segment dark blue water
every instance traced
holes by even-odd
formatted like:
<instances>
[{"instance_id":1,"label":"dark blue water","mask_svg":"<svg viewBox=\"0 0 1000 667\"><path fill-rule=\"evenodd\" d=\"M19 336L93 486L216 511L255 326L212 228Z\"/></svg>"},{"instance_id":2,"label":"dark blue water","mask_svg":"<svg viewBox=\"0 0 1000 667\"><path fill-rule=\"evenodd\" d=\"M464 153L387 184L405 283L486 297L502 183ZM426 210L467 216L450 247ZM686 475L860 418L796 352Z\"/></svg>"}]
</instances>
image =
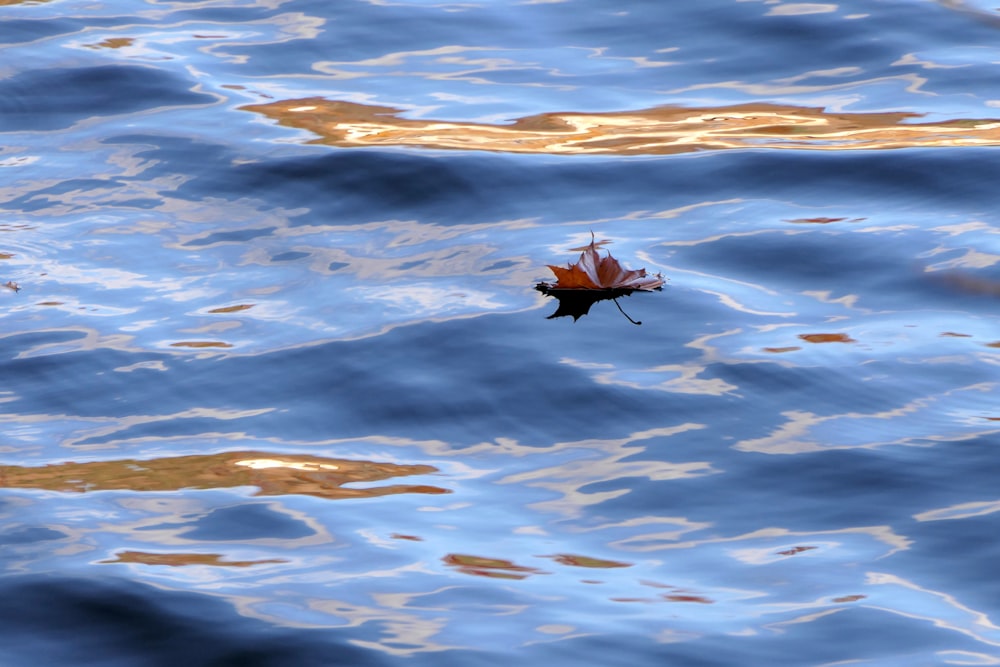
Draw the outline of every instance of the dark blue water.
<instances>
[{"instance_id":1,"label":"dark blue water","mask_svg":"<svg viewBox=\"0 0 1000 667\"><path fill-rule=\"evenodd\" d=\"M1000 181L1000 14L988 3L856 0L841 3L353 0L337 1L81 2L8 3L0 9L0 278L0 487L0 663L6 666L612 665L758 666L1000 665L1000 407L1000 251L997 185ZM533 285L553 279L546 265L573 263L592 236L625 265L665 275L665 289L617 299L638 327L603 300L575 323Z\"/></svg>"}]
</instances>

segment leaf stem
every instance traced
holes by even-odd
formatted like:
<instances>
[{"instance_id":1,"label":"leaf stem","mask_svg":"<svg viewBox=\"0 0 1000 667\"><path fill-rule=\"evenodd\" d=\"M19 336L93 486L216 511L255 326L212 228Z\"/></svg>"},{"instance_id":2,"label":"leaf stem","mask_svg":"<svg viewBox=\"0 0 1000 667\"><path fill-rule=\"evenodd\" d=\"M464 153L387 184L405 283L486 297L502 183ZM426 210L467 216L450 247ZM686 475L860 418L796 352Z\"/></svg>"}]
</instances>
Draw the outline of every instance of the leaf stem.
<instances>
[{"instance_id":1,"label":"leaf stem","mask_svg":"<svg viewBox=\"0 0 1000 667\"><path fill-rule=\"evenodd\" d=\"M612 299L621 313L632 323L636 325L640 325L643 323L640 321L636 321L631 318L622 308L618 302L616 298Z\"/></svg>"}]
</instances>

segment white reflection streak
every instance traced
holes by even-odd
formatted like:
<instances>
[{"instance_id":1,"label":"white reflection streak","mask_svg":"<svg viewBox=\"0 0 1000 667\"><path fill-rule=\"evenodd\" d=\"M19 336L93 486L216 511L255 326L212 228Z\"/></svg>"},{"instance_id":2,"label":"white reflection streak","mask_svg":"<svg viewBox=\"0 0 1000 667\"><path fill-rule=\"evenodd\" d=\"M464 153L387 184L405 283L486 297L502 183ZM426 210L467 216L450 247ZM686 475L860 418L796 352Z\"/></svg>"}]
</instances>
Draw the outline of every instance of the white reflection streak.
<instances>
[{"instance_id":1,"label":"white reflection streak","mask_svg":"<svg viewBox=\"0 0 1000 667\"><path fill-rule=\"evenodd\" d=\"M709 462L672 463L664 461L622 461L643 451L644 447L634 443L656 437L667 437L686 432L706 428L705 424L688 423L677 426L636 433L625 438L614 440L587 440L555 444L548 452L566 449L593 450L600 458L578 459L556 465L507 476L499 480L498 484L524 484L557 492L561 496L554 500L542 501L530 505L532 509L574 517L580 515L587 506L598 504L630 492L631 488L600 492L584 493L581 488L597 482L633 477L644 477L652 481L661 481L697 477L718 473Z\"/></svg>"},{"instance_id":2,"label":"white reflection streak","mask_svg":"<svg viewBox=\"0 0 1000 667\"><path fill-rule=\"evenodd\" d=\"M396 611L386 607L369 607L352 604L342 600L319 599L313 598L306 603L310 609L346 620L348 626L357 627L374 622L378 623L382 631L380 641L353 639L351 644L399 656L423 652L463 648L457 645L446 645L432 640L449 627L449 620L445 617L425 618L408 611ZM431 597L448 588L425 593Z\"/></svg>"},{"instance_id":3,"label":"white reflection streak","mask_svg":"<svg viewBox=\"0 0 1000 667\"><path fill-rule=\"evenodd\" d=\"M643 390L649 389L686 394L720 396L736 391L738 387L719 378L702 379L698 377L706 368L707 363L692 363L688 364L663 365L631 372L646 374L651 376L672 374L677 376L657 382L646 383L626 380L615 377L618 371L596 374L593 379L597 384L618 386Z\"/></svg>"},{"instance_id":4,"label":"white reflection streak","mask_svg":"<svg viewBox=\"0 0 1000 667\"><path fill-rule=\"evenodd\" d=\"M684 346L703 351L703 356L698 360L683 364L666 364L649 368L633 369L617 369L612 366L601 366L564 357L560 362L585 370L609 370L594 373L593 379L598 384L620 386L635 389L650 389L678 393L721 396L736 391L739 387L719 378L700 378L699 375L707 370L708 365L719 361L718 355L709 342L716 338L722 338L740 333L740 328L715 334L708 334L692 341ZM622 374L653 378L649 382L621 379ZM677 376L664 380L659 377L667 374Z\"/></svg>"},{"instance_id":5,"label":"white reflection streak","mask_svg":"<svg viewBox=\"0 0 1000 667\"><path fill-rule=\"evenodd\" d=\"M794 15L803 15L823 13L831 13L837 11L839 5L831 3L788 3L779 5L770 9L766 15L770 16L779 15L783 16Z\"/></svg>"},{"instance_id":6,"label":"white reflection streak","mask_svg":"<svg viewBox=\"0 0 1000 667\"><path fill-rule=\"evenodd\" d=\"M492 300L494 295L476 290L436 287L428 285L398 285L390 287L368 288L355 288L350 291L363 292L368 300L385 302L391 306L407 312L428 315L446 312L459 307L470 307L482 310L502 309L505 304Z\"/></svg>"},{"instance_id":7,"label":"white reflection streak","mask_svg":"<svg viewBox=\"0 0 1000 667\"><path fill-rule=\"evenodd\" d=\"M609 545L632 551L642 552L675 549L688 549L710 545L746 542L747 540L774 539L787 540L793 538L800 542L804 538L828 538L838 536L867 536L890 547L889 551L876 558L884 558L909 548L913 542L904 536L896 534L890 526L871 526L822 531L791 531L787 529L774 527L761 529L737 536L712 538L682 542L665 540L660 534L638 535L614 542ZM659 542L654 544L629 544L636 543L651 542L655 539ZM732 556L738 560L739 551L733 551Z\"/></svg>"},{"instance_id":8,"label":"white reflection streak","mask_svg":"<svg viewBox=\"0 0 1000 667\"><path fill-rule=\"evenodd\" d=\"M786 423L778 427L765 437L740 441L733 448L739 451L751 451L769 454L794 454L813 451L854 448L871 448L889 445L918 445L916 439L933 442L960 439L966 440L996 433L999 429L986 429L981 431L957 434L937 435L922 434L905 436L889 440L875 440L859 444L823 442L818 438L810 438L810 433L823 424L840 420L890 420L916 414L940 402L944 398L962 392L975 391L990 392L995 389L997 383L980 383L944 392L938 395L922 397L896 408L872 413L851 412L824 416L810 412L794 410L780 413L787 419Z\"/></svg>"},{"instance_id":9,"label":"white reflection streak","mask_svg":"<svg viewBox=\"0 0 1000 667\"><path fill-rule=\"evenodd\" d=\"M338 470L339 466L332 464L309 462L302 462L286 461L275 459L259 459L251 459L235 461L234 465L246 467L256 470L261 469L284 468L305 471Z\"/></svg>"},{"instance_id":10,"label":"white reflection streak","mask_svg":"<svg viewBox=\"0 0 1000 667\"><path fill-rule=\"evenodd\" d=\"M162 415L136 415L117 418L99 417L86 417L62 414L26 414L10 413L0 414L0 424L42 424L70 422L108 424L99 428L91 429L76 433L57 443L62 446L80 449L100 449L113 447L123 442L136 443L167 440L191 437L190 435L170 437L154 436L117 440L106 440L98 443L85 445L80 442L124 431L139 425L171 421L177 419L210 419L226 421L246 419L273 412L276 408L266 408L246 410L231 410L208 408L192 408L180 412ZM197 438L214 437L231 440L248 438L246 433L199 433Z\"/></svg>"},{"instance_id":11,"label":"white reflection streak","mask_svg":"<svg viewBox=\"0 0 1000 667\"><path fill-rule=\"evenodd\" d=\"M649 516L628 519L622 522L603 524L591 527L578 528L582 532L596 532L604 534L611 530L620 529L628 529L653 525L659 527L668 526L674 529L639 535L607 543L611 547L619 547L635 542L646 542L652 544L644 546L623 547L627 550L639 552L656 550L661 548L651 543L670 544L678 544L684 535L710 528L714 524L710 522L696 522L684 517Z\"/></svg>"},{"instance_id":12,"label":"white reflection streak","mask_svg":"<svg viewBox=\"0 0 1000 667\"><path fill-rule=\"evenodd\" d=\"M477 51L499 51L508 49L489 47L474 47L458 45L449 45L432 49L396 52L373 58L351 61L325 61L314 63L313 68L322 72L327 66L341 66L345 65L382 67L391 66L400 66L405 64L408 59L416 58L438 57Z\"/></svg>"},{"instance_id":13,"label":"white reflection streak","mask_svg":"<svg viewBox=\"0 0 1000 667\"><path fill-rule=\"evenodd\" d=\"M963 503L943 508L931 510L913 515L914 519L922 522L961 519L976 517L991 514L1000 510L1000 500L996 501L987 501Z\"/></svg>"},{"instance_id":14,"label":"white reflection streak","mask_svg":"<svg viewBox=\"0 0 1000 667\"><path fill-rule=\"evenodd\" d=\"M977 611L961 603L949 594L924 588L899 576L887 573L869 572L867 576L867 583L871 585L897 586L930 598L931 606L922 600L921 606L943 607L943 613L936 616L904 611L900 609L878 605L866 605L868 606L909 618L928 621L936 627L957 632L989 645L1000 647L1000 627L993 623L986 613ZM945 614L964 616L971 624L982 628L992 636L988 636L969 627L964 627L956 621L950 621L945 618Z\"/></svg>"},{"instance_id":15,"label":"white reflection streak","mask_svg":"<svg viewBox=\"0 0 1000 667\"><path fill-rule=\"evenodd\" d=\"M932 96L937 94L920 89L928 82L926 78L914 73L896 76L880 77L871 79L827 85L797 86L750 83L739 81L697 84L691 86L666 91L670 95L709 89L727 89L739 91L750 95L762 97L769 97L833 91L883 83L898 82L906 83L906 92Z\"/></svg>"}]
</instances>

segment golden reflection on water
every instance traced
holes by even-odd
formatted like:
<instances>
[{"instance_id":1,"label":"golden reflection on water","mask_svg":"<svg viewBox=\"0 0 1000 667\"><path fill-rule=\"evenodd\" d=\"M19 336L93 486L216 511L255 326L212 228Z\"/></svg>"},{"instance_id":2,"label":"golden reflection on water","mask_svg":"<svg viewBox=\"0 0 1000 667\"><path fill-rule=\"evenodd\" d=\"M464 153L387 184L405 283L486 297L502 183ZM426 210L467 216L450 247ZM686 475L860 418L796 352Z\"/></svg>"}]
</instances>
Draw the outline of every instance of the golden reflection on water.
<instances>
[{"instance_id":1,"label":"golden reflection on water","mask_svg":"<svg viewBox=\"0 0 1000 667\"><path fill-rule=\"evenodd\" d=\"M465 574L494 578L521 580L532 574L546 574L542 571L531 567L518 565L509 560L496 558L462 554L449 554L442 559L444 563Z\"/></svg>"},{"instance_id":2,"label":"golden reflection on water","mask_svg":"<svg viewBox=\"0 0 1000 667\"><path fill-rule=\"evenodd\" d=\"M298 494L330 499L377 497L405 493L442 494L450 490L431 485L392 485L362 488L345 488L345 483L374 482L402 476L431 474L438 470L430 465L408 465L261 452L245 451L206 455L195 455L146 460L128 459L79 463L69 462L37 467L0 465L0 487L36 489L70 492L121 490L138 491L174 491L184 489L216 489L255 485L259 496Z\"/></svg>"},{"instance_id":3,"label":"golden reflection on water","mask_svg":"<svg viewBox=\"0 0 1000 667\"><path fill-rule=\"evenodd\" d=\"M234 567L241 568L265 564L276 564L287 563L288 559L267 559L247 561L227 561L219 554L179 553L157 553L127 550L118 553L114 559L99 561L104 564L114 564L129 563L151 565L162 565L174 567L198 565Z\"/></svg>"},{"instance_id":4,"label":"golden reflection on water","mask_svg":"<svg viewBox=\"0 0 1000 667\"><path fill-rule=\"evenodd\" d=\"M926 123L912 122L922 115L908 112L864 113L828 113L821 109L769 104L745 104L720 107L662 107L633 111L602 113L557 112L524 117L505 125L401 118L402 109L309 97L239 107L275 120L282 125L311 132L320 137L313 142L339 146L411 146L436 149L478 150L523 153L644 155L741 148L770 148L836 150L879 149L938 146L977 146L1000 145L1000 119L963 119Z\"/></svg>"},{"instance_id":5,"label":"golden reflection on water","mask_svg":"<svg viewBox=\"0 0 1000 667\"><path fill-rule=\"evenodd\" d=\"M230 348L234 345L221 341L181 341L169 344L171 347L190 348L194 348L198 349L205 348Z\"/></svg>"},{"instance_id":6,"label":"golden reflection on water","mask_svg":"<svg viewBox=\"0 0 1000 667\"><path fill-rule=\"evenodd\" d=\"M808 334L799 334L798 338L807 342L816 344L823 343L837 342L842 343L850 343L857 342L846 334L840 333L812 333Z\"/></svg>"},{"instance_id":7,"label":"golden reflection on water","mask_svg":"<svg viewBox=\"0 0 1000 667\"><path fill-rule=\"evenodd\" d=\"M614 568L631 567L630 563L608 560L573 554L557 554L549 557L557 562L564 565L589 568Z\"/></svg>"},{"instance_id":8,"label":"golden reflection on water","mask_svg":"<svg viewBox=\"0 0 1000 667\"><path fill-rule=\"evenodd\" d=\"M132 46L135 42L135 38L129 37L117 37L113 38L107 38L98 43L88 44L84 46L87 48L98 49L102 48L115 49L119 49Z\"/></svg>"}]
</instances>

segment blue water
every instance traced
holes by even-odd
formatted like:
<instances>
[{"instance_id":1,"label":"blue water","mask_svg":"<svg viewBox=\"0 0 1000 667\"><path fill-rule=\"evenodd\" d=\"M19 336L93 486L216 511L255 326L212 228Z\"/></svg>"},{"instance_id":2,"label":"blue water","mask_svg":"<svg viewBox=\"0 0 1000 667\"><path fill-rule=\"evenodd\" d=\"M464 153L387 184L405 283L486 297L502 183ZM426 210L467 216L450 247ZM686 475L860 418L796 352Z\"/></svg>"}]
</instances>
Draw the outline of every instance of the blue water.
<instances>
[{"instance_id":1,"label":"blue water","mask_svg":"<svg viewBox=\"0 0 1000 667\"><path fill-rule=\"evenodd\" d=\"M1000 664L1000 407L1000 252L997 185L1000 181L1000 15L989 2L851 0L845 2L572 0L435 2L428 0L54 2L0 6L0 286L0 537L0 664L124 666L499 665L880 666ZM636 326L604 300L575 322L533 286L553 279L546 265L573 262L593 235L602 253L669 279L663 290L618 298Z\"/></svg>"}]
</instances>

